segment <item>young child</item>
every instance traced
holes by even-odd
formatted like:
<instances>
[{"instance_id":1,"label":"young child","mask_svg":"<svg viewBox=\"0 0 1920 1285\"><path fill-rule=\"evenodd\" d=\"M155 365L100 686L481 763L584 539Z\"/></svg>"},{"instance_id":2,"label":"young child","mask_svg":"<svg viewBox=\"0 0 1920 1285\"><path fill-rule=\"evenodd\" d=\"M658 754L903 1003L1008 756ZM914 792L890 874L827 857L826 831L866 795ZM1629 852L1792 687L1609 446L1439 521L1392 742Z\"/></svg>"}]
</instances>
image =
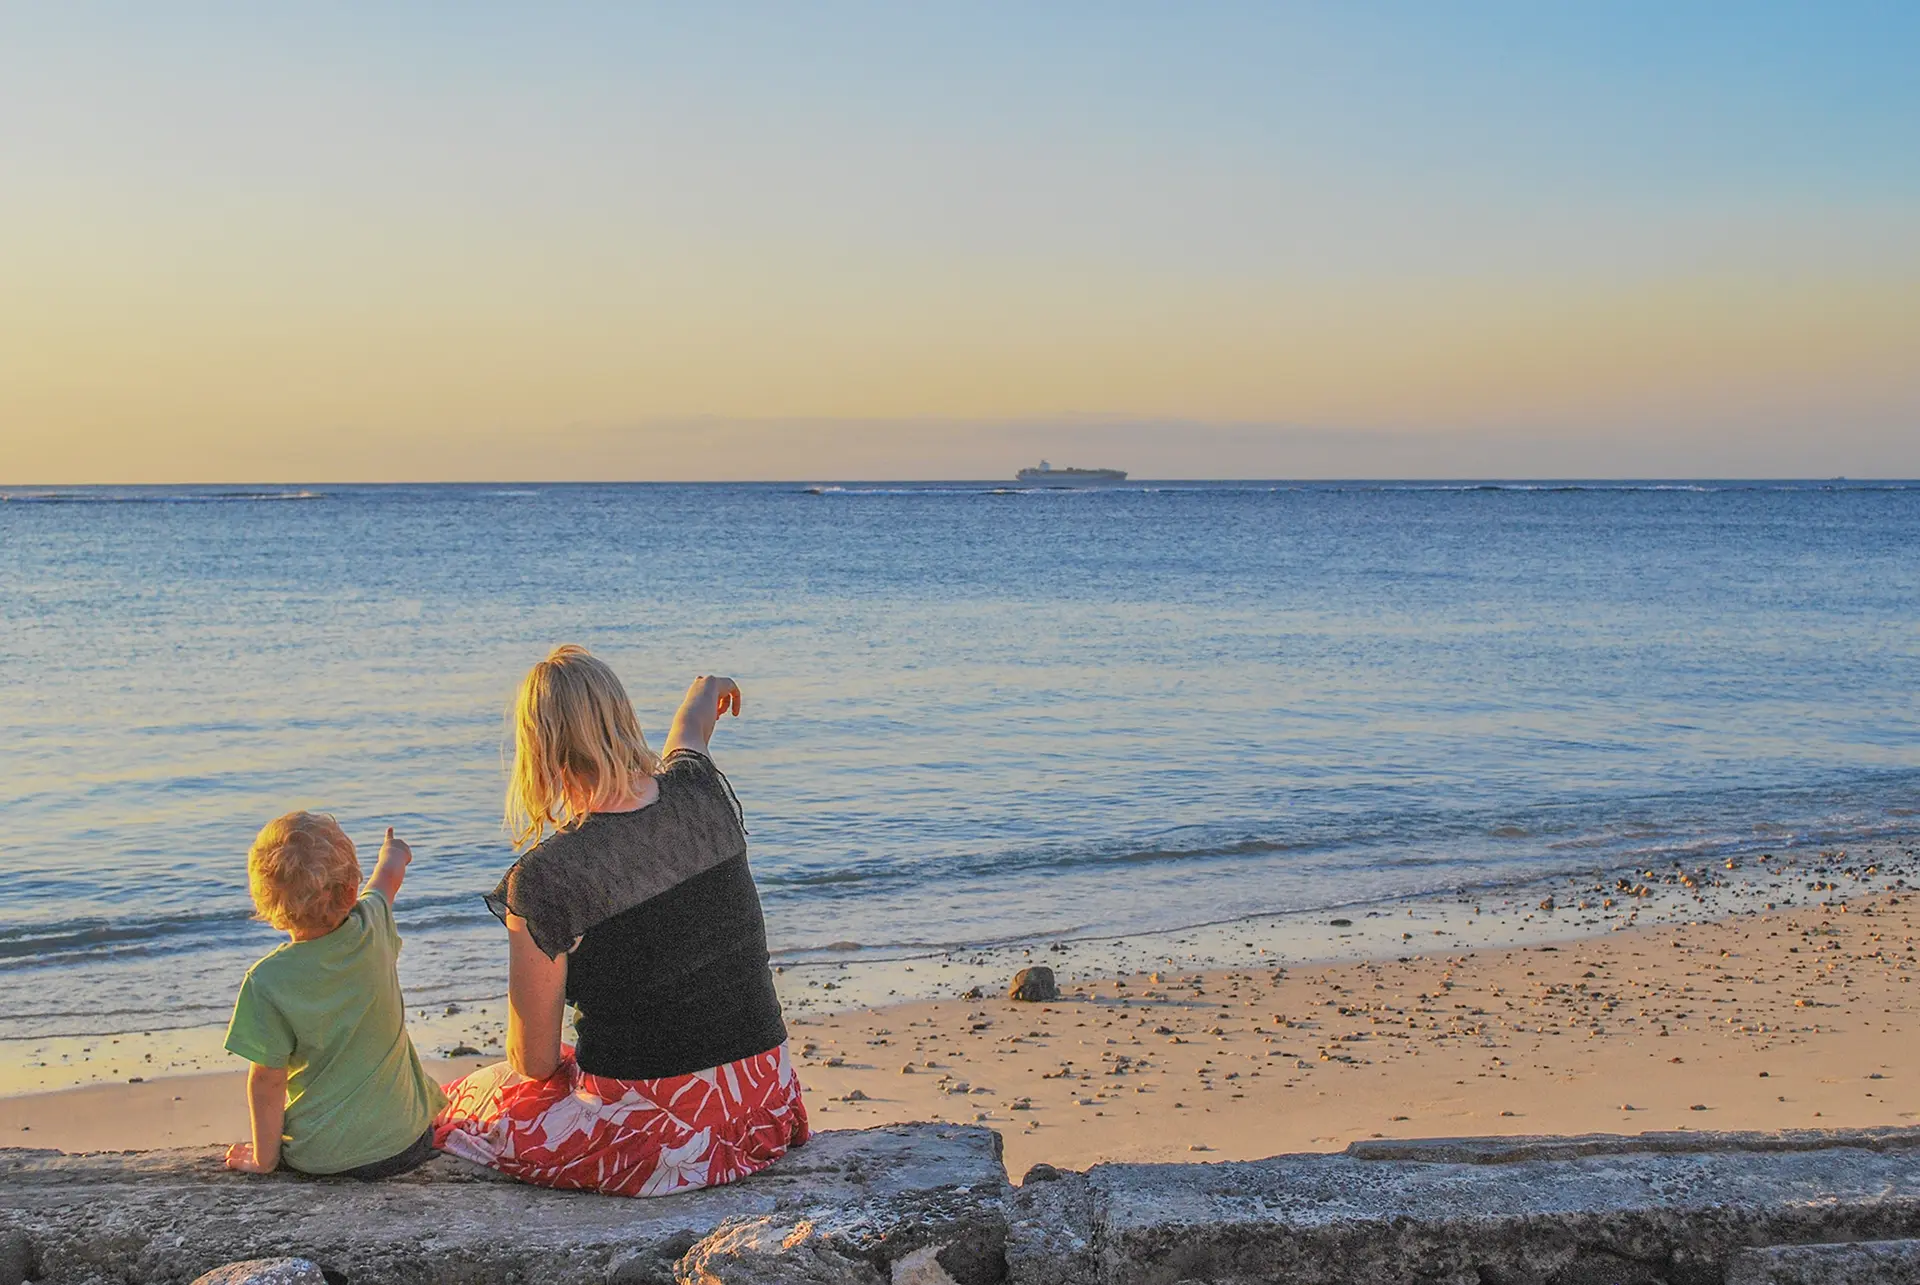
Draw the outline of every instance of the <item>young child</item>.
<instances>
[{"instance_id":1,"label":"young child","mask_svg":"<svg viewBox=\"0 0 1920 1285\"><path fill-rule=\"evenodd\" d=\"M401 944L391 910L412 852L389 828L364 893L354 845L331 817L301 811L282 816L261 830L248 854L249 885L258 916L292 938L248 969L226 1038L226 1049L247 1059L252 1141L233 1144L226 1157L227 1167L251 1173L269 1173L281 1164L304 1173L374 1179L407 1172L433 1155L431 1124L445 1100L439 1086L427 1076L407 1033L395 961Z\"/></svg>"}]
</instances>

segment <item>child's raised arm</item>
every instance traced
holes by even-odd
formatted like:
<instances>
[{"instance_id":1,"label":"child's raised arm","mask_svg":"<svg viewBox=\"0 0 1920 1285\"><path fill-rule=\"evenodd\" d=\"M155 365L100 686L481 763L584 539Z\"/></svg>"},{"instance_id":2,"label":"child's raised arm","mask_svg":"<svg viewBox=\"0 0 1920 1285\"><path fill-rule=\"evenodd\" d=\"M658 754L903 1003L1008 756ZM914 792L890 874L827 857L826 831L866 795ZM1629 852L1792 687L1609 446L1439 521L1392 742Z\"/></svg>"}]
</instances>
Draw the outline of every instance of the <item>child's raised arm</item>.
<instances>
[{"instance_id":1,"label":"child's raised arm","mask_svg":"<svg viewBox=\"0 0 1920 1285\"><path fill-rule=\"evenodd\" d=\"M379 891L391 907L403 882L406 869L412 858L411 848L404 842L396 838L392 827L387 827L373 874L367 885L368 891Z\"/></svg>"}]
</instances>

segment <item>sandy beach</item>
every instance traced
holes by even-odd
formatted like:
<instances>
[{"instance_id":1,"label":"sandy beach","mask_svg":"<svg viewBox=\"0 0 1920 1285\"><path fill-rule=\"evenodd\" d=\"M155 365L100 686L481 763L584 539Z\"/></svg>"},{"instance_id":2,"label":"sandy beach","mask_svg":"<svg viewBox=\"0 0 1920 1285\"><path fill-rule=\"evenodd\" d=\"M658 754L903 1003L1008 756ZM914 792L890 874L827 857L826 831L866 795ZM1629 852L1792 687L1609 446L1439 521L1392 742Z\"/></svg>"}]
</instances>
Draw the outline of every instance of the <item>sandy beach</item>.
<instances>
[{"instance_id":1,"label":"sandy beach","mask_svg":"<svg viewBox=\"0 0 1920 1285\"><path fill-rule=\"evenodd\" d=\"M1039 1162L1078 1169L1103 1160L1245 1159L1293 1151L1334 1150L1368 1137L1888 1126L1920 1119L1910 1054L1920 1026L1911 849L1803 855L1716 894L1705 871L1669 875L1666 922L1642 922L1626 887L1620 901L1595 895L1590 917L1556 921L1539 906L1519 918L1538 939L1316 963L1271 962L1274 947L1253 937L1245 966L1137 969L1084 977L1063 972L1058 1002L1016 1003L997 991L820 1013L791 1005L792 1044L818 1127L841 1128L914 1120L985 1122L1003 1133L1012 1174ZM245 1136L241 1073L224 1070L0 1098L0 1133L10 1144L78 1151L193 1145ZM489 1058L432 1059L433 1073L448 1079ZM1228 937L1254 933L1244 924L1218 928Z\"/></svg>"}]
</instances>

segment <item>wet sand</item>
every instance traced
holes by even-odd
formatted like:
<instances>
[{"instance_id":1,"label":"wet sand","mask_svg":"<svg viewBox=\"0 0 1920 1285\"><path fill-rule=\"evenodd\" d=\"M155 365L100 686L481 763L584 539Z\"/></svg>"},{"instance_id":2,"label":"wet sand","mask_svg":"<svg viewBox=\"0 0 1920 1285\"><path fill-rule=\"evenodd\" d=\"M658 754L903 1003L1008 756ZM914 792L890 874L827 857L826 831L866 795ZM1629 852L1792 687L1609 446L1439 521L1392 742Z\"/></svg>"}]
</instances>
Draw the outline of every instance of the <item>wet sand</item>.
<instances>
[{"instance_id":1,"label":"wet sand","mask_svg":"<svg viewBox=\"0 0 1920 1285\"><path fill-rule=\"evenodd\" d=\"M1079 980L1063 971L1059 1001L1017 1004L995 991L823 1013L790 1003L791 1042L817 1126L836 1129L910 1120L981 1122L1002 1131L1013 1174L1038 1161L1075 1169L1104 1160L1246 1159L1292 1151L1333 1150L1367 1137L1902 1125L1920 1120L1920 1085L1911 1066L1920 996L1910 848L1784 860L1720 899L1706 871L1671 874L1667 922L1638 922L1651 893L1591 884L1591 919L1557 919L1540 904L1519 917L1541 939L1312 964L1282 963L1247 923L1220 927L1249 953L1240 966L1182 969L1172 962ZM87 1150L189 1145L245 1136L242 1075L227 1070L0 1098L0 1135L8 1144ZM1375 927L1413 951L1424 911L1414 906ZM489 1059L434 1059L431 1070L446 1079Z\"/></svg>"}]
</instances>

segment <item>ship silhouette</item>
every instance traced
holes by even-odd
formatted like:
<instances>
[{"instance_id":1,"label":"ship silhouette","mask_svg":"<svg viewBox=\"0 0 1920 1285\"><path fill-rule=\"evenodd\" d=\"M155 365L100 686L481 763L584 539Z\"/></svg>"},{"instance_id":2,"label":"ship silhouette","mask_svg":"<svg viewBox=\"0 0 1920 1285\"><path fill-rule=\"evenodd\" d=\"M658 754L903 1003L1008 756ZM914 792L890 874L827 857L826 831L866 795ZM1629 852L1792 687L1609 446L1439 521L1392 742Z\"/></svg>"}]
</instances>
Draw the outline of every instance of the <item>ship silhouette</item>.
<instances>
[{"instance_id":1,"label":"ship silhouette","mask_svg":"<svg viewBox=\"0 0 1920 1285\"><path fill-rule=\"evenodd\" d=\"M1043 459L1037 467L1022 468L1017 475L1019 482L1059 487L1094 486L1124 482L1129 474L1122 470L1099 468L1055 468Z\"/></svg>"}]
</instances>

